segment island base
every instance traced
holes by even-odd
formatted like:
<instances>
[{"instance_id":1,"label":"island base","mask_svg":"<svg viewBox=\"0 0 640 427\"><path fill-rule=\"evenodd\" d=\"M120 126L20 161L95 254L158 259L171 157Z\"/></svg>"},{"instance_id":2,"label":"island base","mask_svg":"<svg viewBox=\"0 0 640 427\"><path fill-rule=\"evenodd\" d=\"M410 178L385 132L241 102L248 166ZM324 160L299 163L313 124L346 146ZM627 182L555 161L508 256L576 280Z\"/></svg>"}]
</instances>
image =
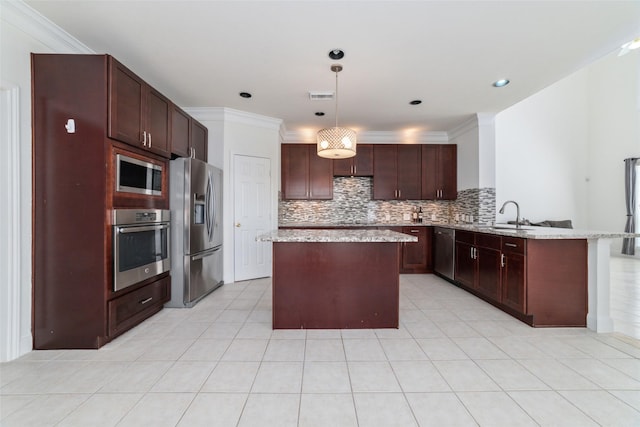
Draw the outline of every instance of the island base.
<instances>
[{"instance_id":1,"label":"island base","mask_svg":"<svg viewBox=\"0 0 640 427\"><path fill-rule=\"evenodd\" d=\"M400 243L376 242L303 242L273 242L273 329L350 329L373 328L399 328L399 257Z\"/></svg>"}]
</instances>

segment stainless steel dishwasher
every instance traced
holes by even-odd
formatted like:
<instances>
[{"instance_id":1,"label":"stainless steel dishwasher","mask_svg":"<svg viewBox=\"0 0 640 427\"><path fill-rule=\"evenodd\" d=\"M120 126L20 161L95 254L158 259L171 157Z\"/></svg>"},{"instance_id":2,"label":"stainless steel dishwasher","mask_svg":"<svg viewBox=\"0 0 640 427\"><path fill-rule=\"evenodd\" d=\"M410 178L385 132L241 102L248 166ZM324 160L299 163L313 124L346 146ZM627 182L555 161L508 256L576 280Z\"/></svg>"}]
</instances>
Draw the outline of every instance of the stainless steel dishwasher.
<instances>
[{"instance_id":1,"label":"stainless steel dishwasher","mask_svg":"<svg viewBox=\"0 0 640 427\"><path fill-rule=\"evenodd\" d=\"M434 227L434 271L447 278L453 280L454 278L455 240L455 230L441 227Z\"/></svg>"}]
</instances>

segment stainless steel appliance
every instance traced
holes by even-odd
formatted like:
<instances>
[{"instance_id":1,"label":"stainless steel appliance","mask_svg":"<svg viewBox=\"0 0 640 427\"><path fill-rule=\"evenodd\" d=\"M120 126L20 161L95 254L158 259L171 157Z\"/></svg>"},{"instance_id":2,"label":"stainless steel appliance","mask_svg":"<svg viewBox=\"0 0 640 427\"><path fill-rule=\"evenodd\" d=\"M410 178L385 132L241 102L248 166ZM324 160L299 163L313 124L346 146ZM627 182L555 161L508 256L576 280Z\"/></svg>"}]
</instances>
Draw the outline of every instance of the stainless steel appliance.
<instances>
[{"instance_id":1,"label":"stainless steel appliance","mask_svg":"<svg viewBox=\"0 0 640 427\"><path fill-rule=\"evenodd\" d=\"M162 166L120 154L116 155L116 191L158 196L162 196L162 178L163 170Z\"/></svg>"},{"instance_id":2,"label":"stainless steel appliance","mask_svg":"<svg viewBox=\"0 0 640 427\"><path fill-rule=\"evenodd\" d=\"M434 271L439 274L449 279L454 280L455 242L455 230L441 227L434 227Z\"/></svg>"},{"instance_id":3,"label":"stainless steel appliance","mask_svg":"<svg viewBox=\"0 0 640 427\"><path fill-rule=\"evenodd\" d=\"M166 210L140 209L114 209L113 214L113 229L114 291L120 290L170 270L170 211Z\"/></svg>"},{"instance_id":4,"label":"stainless steel appliance","mask_svg":"<svg viewBox=\"0 0 640 427\"><path fill-rule=\"evenodd\" d=\"M170 203L172 218L172 258L171 265L172 285L171 300L164 306L171 307L191 307L210 292L223 284L222 217L222 171L200 160L191 158L178 158L170 162Z\"/></svg>"}]
</instances>

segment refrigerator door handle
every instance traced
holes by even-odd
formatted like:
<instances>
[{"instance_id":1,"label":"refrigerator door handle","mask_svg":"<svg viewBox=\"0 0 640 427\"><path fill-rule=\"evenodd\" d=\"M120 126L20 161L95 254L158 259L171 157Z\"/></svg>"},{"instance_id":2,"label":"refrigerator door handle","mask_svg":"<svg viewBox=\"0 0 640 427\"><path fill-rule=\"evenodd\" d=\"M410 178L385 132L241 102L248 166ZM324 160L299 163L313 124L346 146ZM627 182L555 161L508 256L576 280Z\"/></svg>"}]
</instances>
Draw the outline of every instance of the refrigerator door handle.
<instances>
[{"instance_id":1,"label":"refrigerator door handle","mask_svg":"<svg viewBox=\"0 0 640 427\"><path fill-rule=\"evenodd\" d=\"M207 235L209 242L212 240L213 227L212 216L211 204L212 192L212 186L210 174L207 174L206 194L205 203L205 218Z\"/></svg>"},{"instance_id":2,"label":"refrigerator door handle","mask_svg":"<svg viewBox=\"0 0 640 427\"><path fill-rule=\"evenodd\" d=\"M211 256L221 249L221 247L220 247L215 248L215 249L202 252L198 254L192 256L190 260L195 261Z\"/></svg>"}]
</instances>

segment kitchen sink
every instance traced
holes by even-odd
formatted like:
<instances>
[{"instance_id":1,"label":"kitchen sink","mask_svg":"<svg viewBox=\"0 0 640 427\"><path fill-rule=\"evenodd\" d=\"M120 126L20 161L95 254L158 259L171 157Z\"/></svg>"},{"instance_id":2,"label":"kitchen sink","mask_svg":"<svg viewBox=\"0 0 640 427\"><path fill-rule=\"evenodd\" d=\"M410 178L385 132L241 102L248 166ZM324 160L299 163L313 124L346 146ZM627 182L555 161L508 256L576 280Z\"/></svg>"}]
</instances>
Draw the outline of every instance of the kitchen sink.
<instances>
[{"instance_id":1,"label":"kitchen sink","mask_svg":"<svg viewBox=\"0 0 640 427\"><path fill-rule=\"evenodd\" d=\"M521 231L525 231L530 230L533 228L527 227L523 227L517 228L514 226L492 226L488 228L490 228L498 230Z\"/></svg>"}]
</instances>

